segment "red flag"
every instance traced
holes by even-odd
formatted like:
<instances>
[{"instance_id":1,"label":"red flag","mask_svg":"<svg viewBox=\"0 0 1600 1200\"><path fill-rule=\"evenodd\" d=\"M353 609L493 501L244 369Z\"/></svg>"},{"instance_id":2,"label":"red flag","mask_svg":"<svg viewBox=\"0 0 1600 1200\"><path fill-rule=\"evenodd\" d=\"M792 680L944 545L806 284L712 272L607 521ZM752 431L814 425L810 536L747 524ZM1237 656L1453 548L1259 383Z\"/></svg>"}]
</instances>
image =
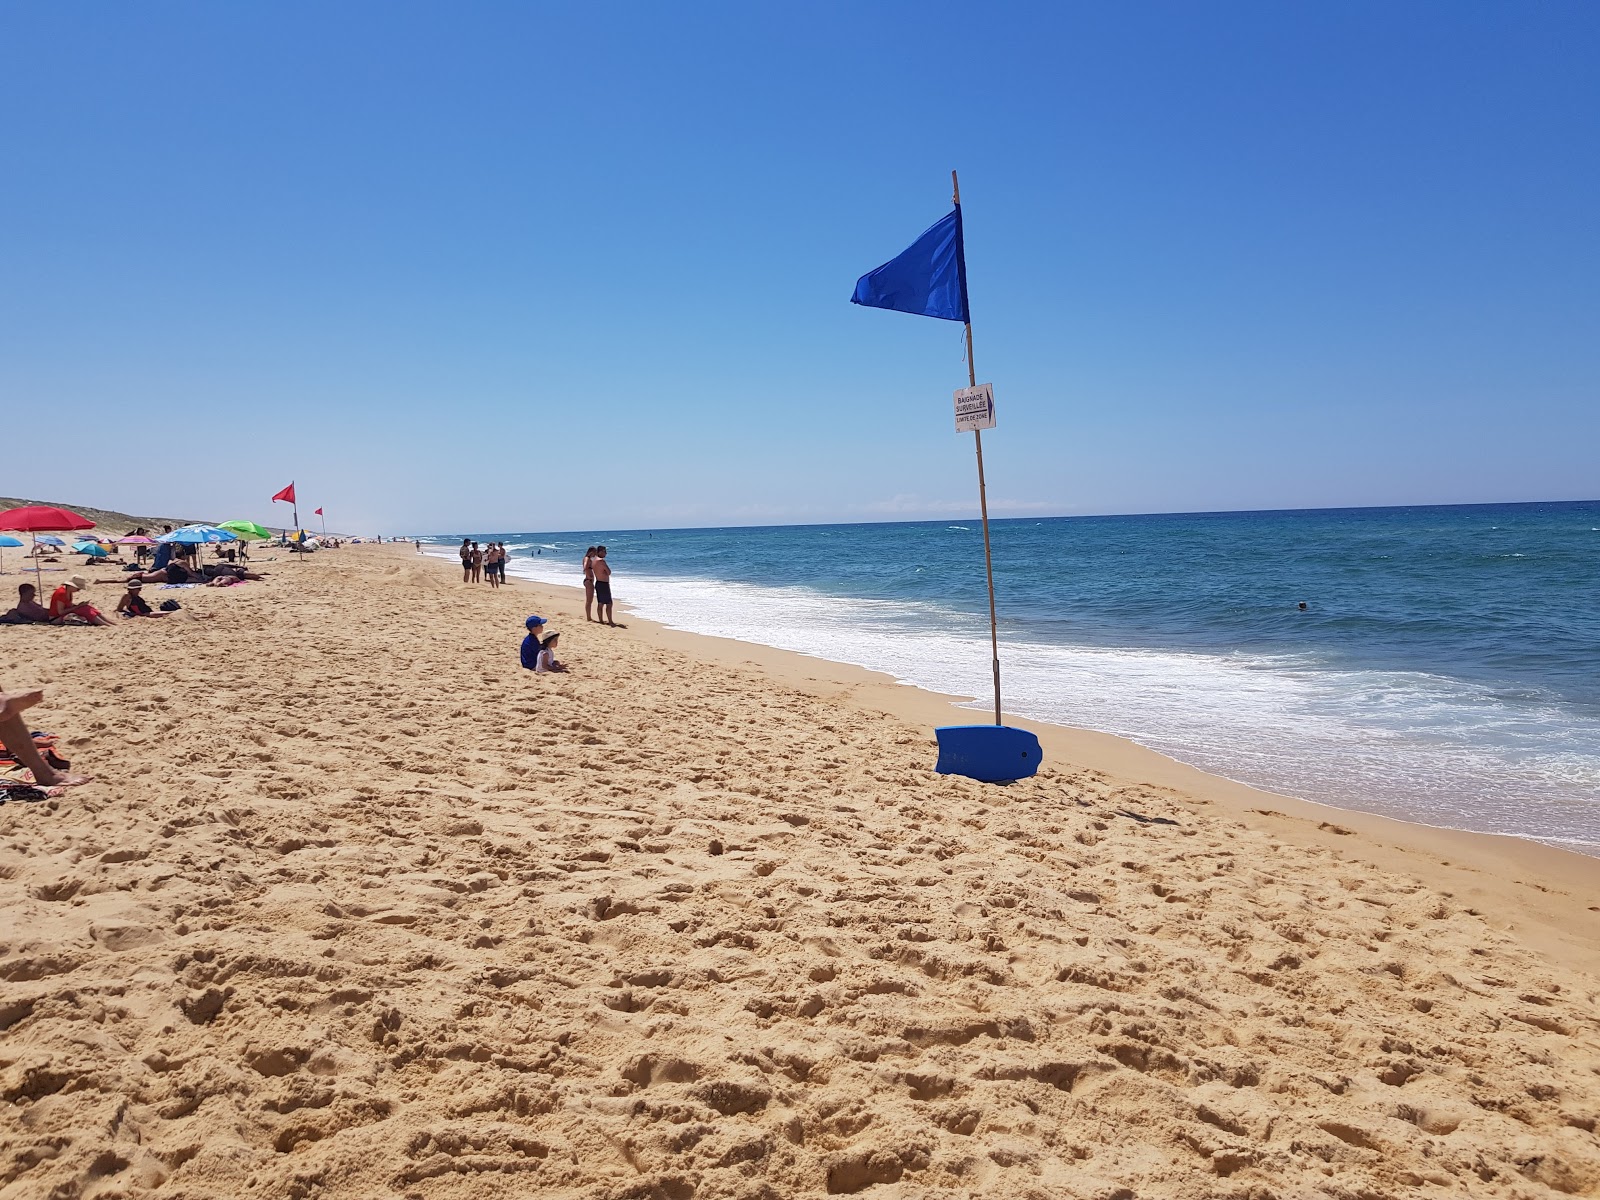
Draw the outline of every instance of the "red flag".
<instances>
[{"instance_id":1,"label":"red flag","mask_svg":"<svg viewBox=\"0 0 1600 1200\"><path fill-rule=\"evenodd\" d=\"M284 501L292 504L296 501L294 484L292 483L277 493L271 498L273 502Z\"/></svg>"},{"instance_id":2,"label":"red flag","mask_svg":"<svg viewBox=\"0 0 1600 1200\"><path fill-rule=\"evenodd\" d=\"M314 515L323 515L323 509L319 507L314 511Z\"/></svg>"}]
</instances>

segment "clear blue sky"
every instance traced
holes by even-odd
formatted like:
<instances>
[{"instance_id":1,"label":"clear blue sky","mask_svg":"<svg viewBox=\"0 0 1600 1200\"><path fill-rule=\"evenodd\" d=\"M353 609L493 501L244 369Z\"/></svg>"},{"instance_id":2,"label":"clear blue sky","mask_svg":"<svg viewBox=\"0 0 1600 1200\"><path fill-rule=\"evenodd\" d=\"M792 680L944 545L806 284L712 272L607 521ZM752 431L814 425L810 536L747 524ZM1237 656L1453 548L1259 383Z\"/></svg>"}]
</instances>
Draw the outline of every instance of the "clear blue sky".
<instances>
[{"instance_id":1,"label":"clear blue sky","mask_svg":"<svg viewBox=\"0 0 1600 1200\"><path fill-rule=\"evenodd\" d=\"M852 284L948 210L948 170L961 169L979 379L995 382L1000 426L985 444L996 511L1008 515L1600 497L1600 6L1591 2L979 4L23 3L0 5L0 426L7 442L0 491L125 509L270 519L269 495L291 479L343 529L402 531L593 528L965 516L976 510L970 436L953 434L950 391L965 383L959 325L850 306Z\"/></svg>"}]
</instances>

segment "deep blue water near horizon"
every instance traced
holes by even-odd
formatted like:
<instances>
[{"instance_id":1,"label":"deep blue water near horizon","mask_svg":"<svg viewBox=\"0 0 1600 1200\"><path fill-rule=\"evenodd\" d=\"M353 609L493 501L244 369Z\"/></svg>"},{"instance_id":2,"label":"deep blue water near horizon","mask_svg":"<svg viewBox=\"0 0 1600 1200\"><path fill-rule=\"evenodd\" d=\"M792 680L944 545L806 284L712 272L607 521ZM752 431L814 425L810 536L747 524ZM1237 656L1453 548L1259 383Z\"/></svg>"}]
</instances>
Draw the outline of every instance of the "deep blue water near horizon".
<instances>
[{"instance_id":1,"label":"deep blue water near horizon","mask_svg":"<svg viewBox=\"0 0 1600 1200\"><path fill-rule=\"evenodd\" d=\"M1116 733L1221 775L1312 800L1444 826L1525 836L1600 855L1600 505L1585 502L999 520L992 523L1005 708L1020 715ZM679 530L472 534L508 542L516 575L571 585L586 545L607 544L619 603L671 626L792 649L877 669L919 686L978 697L976 709L992 706L981 532L976 520ZM426 539L448 554L461 535Z\"/></svg>"}]
</instances>

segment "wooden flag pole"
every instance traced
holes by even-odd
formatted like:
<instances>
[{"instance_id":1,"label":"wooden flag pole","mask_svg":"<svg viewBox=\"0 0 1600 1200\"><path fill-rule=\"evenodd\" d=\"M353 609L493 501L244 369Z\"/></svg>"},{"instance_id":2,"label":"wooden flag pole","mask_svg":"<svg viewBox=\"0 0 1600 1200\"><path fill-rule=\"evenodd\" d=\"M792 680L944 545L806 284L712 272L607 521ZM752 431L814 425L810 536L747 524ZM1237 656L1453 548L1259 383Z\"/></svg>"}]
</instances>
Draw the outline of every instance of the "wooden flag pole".
<instances>
[{"instance_id":1,"label":"wooden flag pole","mask_svg":"<svg viewBox=\"0 0 1600 1200\"><path fill-rule=\"evenodd\" d=\"M992 565L992 554L986 496L986 487L981 436L981 430L974 429L975 444L985 559L991 633L992 671L994 690L995 725L1003 725L997 627L997 618ZM969 386L976 387L976 376L973 355L972 328L970 318L965 324L965 334L969 372ZM957 172L952 169L953 203L959 207L960 202Z\"/></svg>"}]
</instances>

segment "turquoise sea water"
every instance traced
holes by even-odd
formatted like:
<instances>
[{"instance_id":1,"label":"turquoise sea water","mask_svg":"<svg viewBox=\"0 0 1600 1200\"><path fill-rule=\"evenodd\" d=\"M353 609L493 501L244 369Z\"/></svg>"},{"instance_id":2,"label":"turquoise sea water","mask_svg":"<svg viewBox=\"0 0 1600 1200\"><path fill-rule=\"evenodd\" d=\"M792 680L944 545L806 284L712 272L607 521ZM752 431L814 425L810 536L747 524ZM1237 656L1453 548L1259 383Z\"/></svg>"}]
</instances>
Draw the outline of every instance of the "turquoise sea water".
<instances>
[{"instance_id":1,"label":"turquoise sea water","mask_svg":"<svg viewBox=\"0 0 1600 1200\"><path fill-rule=\"evenodd\" d=\"M1007 712L1116 733L1222 775L1321 802L1450 827L1515 834L1600 854L1600 502L1005 520L992 524ZM473 531L513 547L513 574L573 584L586 545L608 545L619 604L672 626L786 648L882 670L919 686L978 697L979 710L992 705L980 527L975 520L910 523L552 534ZM448 555L460 535L431 539Z\"/></svg>"}]
</instances>

